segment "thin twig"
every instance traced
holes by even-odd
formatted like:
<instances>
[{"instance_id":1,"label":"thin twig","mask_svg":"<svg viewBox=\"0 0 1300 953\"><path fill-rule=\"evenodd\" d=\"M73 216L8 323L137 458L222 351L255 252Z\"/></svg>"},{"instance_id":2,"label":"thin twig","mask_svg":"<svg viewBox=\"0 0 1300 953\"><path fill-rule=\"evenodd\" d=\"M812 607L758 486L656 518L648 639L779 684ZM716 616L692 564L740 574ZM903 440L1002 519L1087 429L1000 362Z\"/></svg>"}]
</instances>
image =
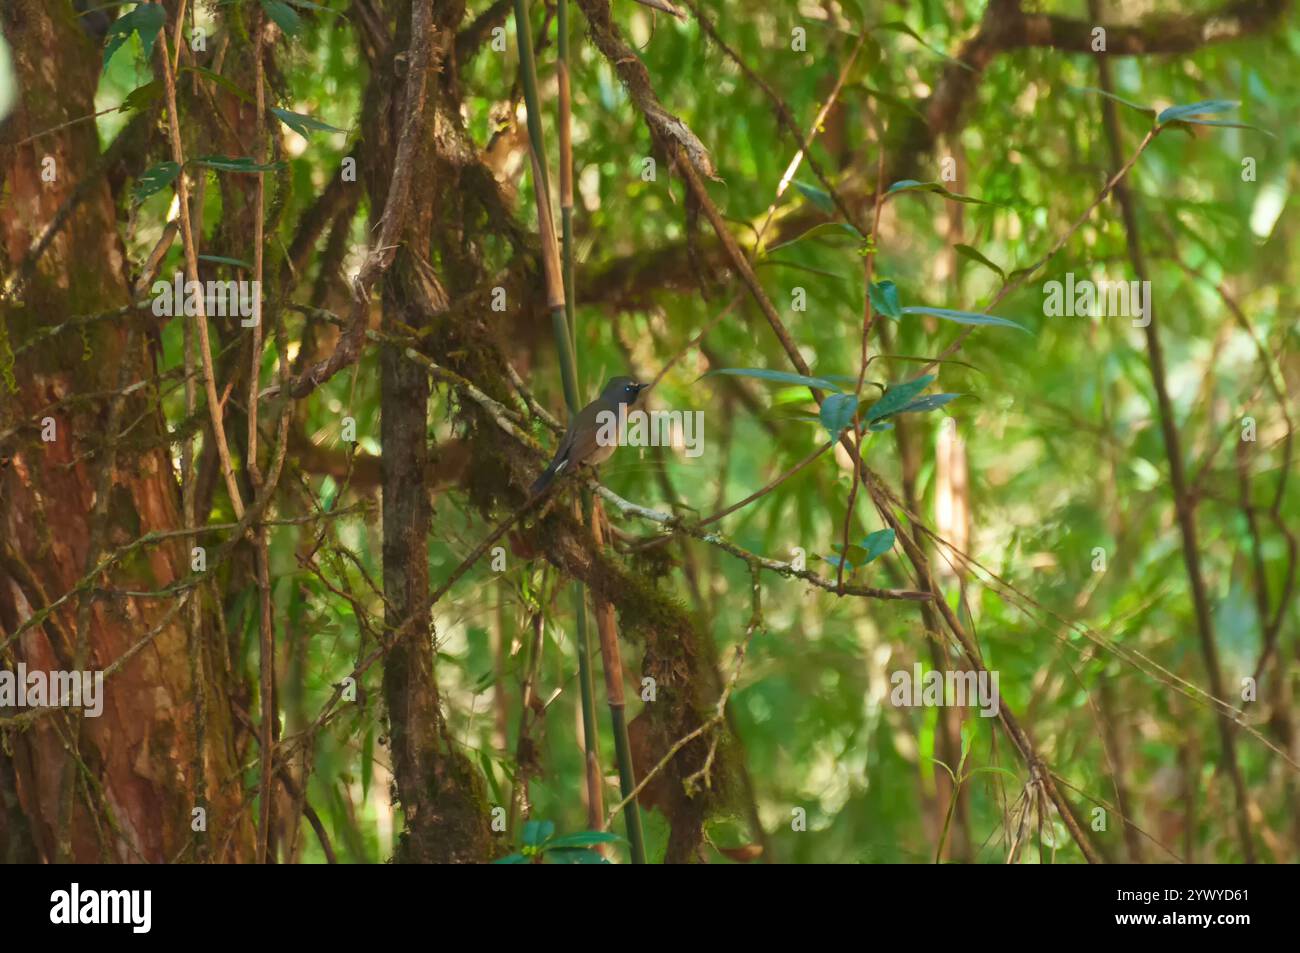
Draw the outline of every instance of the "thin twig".
<instances>
[{"instance_id":1,"label":"thin twig","mask_svg":"<svg viewBox=\"0 0 1300 953\"><path fill-rule=\"evenodd\" d=\"M175 185L178 201L187 277L196 287L199 283L198 260L191 223L188 187L185 172L185 160L180 134L180 120L177 105L175 79L164 35L160 37L157 52L163 67L164 86L168 117L168 128L173 160L180 168ZM205 307L204 294L194 295L195 309L194 324L198 331L210 417L222 472L235 516L242 519L244 504L237 482L226 438L221 403L217 393Z\"/></svg>"}]
</instances>

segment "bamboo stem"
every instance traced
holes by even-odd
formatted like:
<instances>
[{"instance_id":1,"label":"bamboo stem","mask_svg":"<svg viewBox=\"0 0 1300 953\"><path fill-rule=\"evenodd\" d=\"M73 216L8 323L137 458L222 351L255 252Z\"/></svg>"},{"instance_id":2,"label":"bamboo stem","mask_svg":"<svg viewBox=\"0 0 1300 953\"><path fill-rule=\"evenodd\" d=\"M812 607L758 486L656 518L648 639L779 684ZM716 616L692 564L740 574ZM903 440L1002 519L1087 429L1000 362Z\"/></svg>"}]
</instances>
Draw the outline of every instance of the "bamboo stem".
<instances>
[{"instance_id":1,"label":"bamboo stem","mask_svg":"<svg viewBox=\"0 0 1300 953\"><path fill-rule=\"evenodd\" d=\"M571 294L565 294L572 285L572 248L571 227L572 191L569 98L567 78L567 6L561 2L560 41L564 54L560 67L562 182L562 200L567 197L565 269L561 267L552 214L537 79L527 0L514 0L514 13L527 120L548 303L570 418L579 410L572 318ZM612 719L621 790L624 797L635 787L622 698L622 672L612 605L597 602L596 613ZM595 731L590 672L581 678L588 657L585 600L578 600L581 607L577 615L580 682L583 691L584 737L594 742ZM627 822L633 864L646 862L639 813L630 809ZM589 790L599 787L598 766L594 785L590 765L596 750L593 742L587 748Z\"/></svg>"},{"instance_id":2,"label":"bamboo stem","mask_svg":"<svg viewBox=\"0 0 1300 953\"><path fill-rule=\"evenodd\" d=\"M571 130L571 93L569 63L568 8L567 0L558 0L557 7L560 162L560 200L562 233L563 273L568 333L575 357L577 353L576 338L573 226L573 160Z\"/></svg>"},{"instance_id":3,"label":"bamboo stem","mask_svg":"<svg viewBox=\"0 0 1300 953\"><path fill-rule=\"evenodd\" d=\"M622 664L617 635L617 626L613 604L593 593L607 697L614 737L621 795L626 806L624 813L633 864L645 864L644 841L638 803L633 795L637 788L626 722ZM604 537L601 525L605 516L598 500L591 515L591 526L593 537L598 548L604 548Z\"/></svg>"},{"instance_id":4,"label":"bamboo stem","mask_svg":"<svg viewBox=\"0 0 1300 953\"><path fill-rule=\"evenodd\" d=\"M557 0L557 15L559 87L560 185L562 237L562 266L568 336L575 358L575 379L577 372L573 228L573 162L571 128L571 98L569 66L568 0ZM603 800L594 696L594 682L591 670L587 610L584 586L575 582L573 589L576 623L576 647L579 658L579 678L584 738L585 765L588 794L588 822L591 830L601 829L604 821ZM590 525L592 508L591 492L584 490L582 504L583 517Z\"/></svg>"},{"instance_id":5,"label":"bamboo stem","mask_svg":"<svg viewBox=\"0 0 1300 953\"><path fill-rule=\"evenodd\" d=\"M593 830L602 829L604 822L604 803L600 764L599 743L594 698L594 681L591 665L585 590L581 583L575 582L572 589L576 620L576 648L579 666L579 682L584 748L584 764L587 793L587 807L588 827Z\"/></svg>"}]
</instances>

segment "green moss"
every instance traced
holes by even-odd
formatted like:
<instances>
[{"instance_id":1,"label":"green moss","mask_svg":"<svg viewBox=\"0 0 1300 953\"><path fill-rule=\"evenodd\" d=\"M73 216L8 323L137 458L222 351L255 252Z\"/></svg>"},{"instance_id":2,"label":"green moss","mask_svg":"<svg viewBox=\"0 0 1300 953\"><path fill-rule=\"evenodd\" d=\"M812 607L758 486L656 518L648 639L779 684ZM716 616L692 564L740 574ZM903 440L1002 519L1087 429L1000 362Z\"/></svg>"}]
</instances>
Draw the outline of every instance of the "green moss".
<instances>
[{"instance_id":1,"label":"green moss","mask_svg":"<svg viewBox=\"0 0 1300 953\"><path fill-rule=\"evenodd\" d=\"M679 565L679 561L672 553L668 545L658 545L637 551L633 558L633 564L637 572L645 577L657 580L670 578L672 573Z\"/></svg>"},{"instance_id":2,"label":"green moss","mask_svg":"<svg viewBox=\"0 0 1300 953\"><path fill-rule=\"evenodd\" d=\"M14 372L14 366L15 360L8 334L8 320L0 320L0 379L10 394L15 394L17 390L17 384Z\"/></svg>"}]
</instances>

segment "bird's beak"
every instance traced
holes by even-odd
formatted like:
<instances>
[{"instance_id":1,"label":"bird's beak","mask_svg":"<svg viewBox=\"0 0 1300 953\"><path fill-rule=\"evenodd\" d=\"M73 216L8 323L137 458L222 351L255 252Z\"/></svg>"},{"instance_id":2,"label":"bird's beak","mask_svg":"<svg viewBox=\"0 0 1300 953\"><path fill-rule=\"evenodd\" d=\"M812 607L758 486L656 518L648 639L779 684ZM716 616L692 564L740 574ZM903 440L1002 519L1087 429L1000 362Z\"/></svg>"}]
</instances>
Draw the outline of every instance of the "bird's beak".
<instances>
[{"instance_id":1,"label":"bird's beak","mask_svg":"<svg viewBox=\"0 0 1300 953\"><path fill-rule=\"evenodd\" d=\"M649 389L651 385L647 383L637 384L637 392L636 396L638 397L645 391Z\"/></svg>"}]
</instances>

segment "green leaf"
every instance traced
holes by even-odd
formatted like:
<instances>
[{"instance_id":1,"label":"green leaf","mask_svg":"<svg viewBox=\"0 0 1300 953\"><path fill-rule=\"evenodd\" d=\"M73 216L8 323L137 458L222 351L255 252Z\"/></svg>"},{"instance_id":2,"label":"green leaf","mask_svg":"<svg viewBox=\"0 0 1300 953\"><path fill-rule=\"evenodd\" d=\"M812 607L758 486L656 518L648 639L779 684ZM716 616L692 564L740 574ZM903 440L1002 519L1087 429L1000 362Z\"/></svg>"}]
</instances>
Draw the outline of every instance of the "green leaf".
<instances>
[{"instance_id":1,"label":"green leaf","mask_svg":"<svg viewBox=\"0 0 1300 953\"><path fill-rule=\"evenodd\" d=\"M137 178L132 192L134 203L138 205L151 195L155 194L170 185L176 178L180 171L180 167L176 162L166 161L153 166L146 170Z\"/></svg>"},{"instance_id":2,"label":"green leaf","mask_svg":"<svg viewBox=\"0 0 1300 953\"><path fill-rule=\"evenodd\" d=\"M210 69L202 67L184 66L181 72L190 71L209 80L248 104L254 101L252 95L237 85L233 80Z\"/></svg>"},{"instance_id":3,"label":"green leaf","mask_svg":"<svg viewBox=\"0 0 1300 953\"><path fill-rule=\"evenodd\" d=\"M140 3L130 12L120 17L112 23L105 34L106 42L103 66L105 71L114 53L124 44L133 32L140 37L145 60L149 62L158 35L165 21L165 10L161 4L147 3Z\"/></svg>"},{"instance_id":4,"label":"green leaf","mask_svg":"<svg viewBox=\"0 0 1300 953\"><path fill-rule=\"evenodd\" d=\"M254 267L249 262L235 258L205 254L199 254L198 259L212 263L230 265L251 271Z\"/></svg>"},{"instance_id":5,"label":"green leaf","mask_svg":"<svg viewBox=\"0 0 1300 953\"><path fill-rule=\"evenodd\" d=\"M842 560L839 556L827 555L820 555L819 557L838 570L842 563L846 572L852 572L854 567L850 561Z\"/></svg>"},{"instance_id":6,"label":"green leaf","mask_svg":"<svg viewBox=\"0 0 1300 953\"><path fill-rule=\"evenodd\" d=\"M838 439L840 435L852 422L858 403L856 395L847 393L836 393L827 397L822 403L819 417L822 424L826 428L832 439Z\"/></svg>"},{"instance_id":7,"label":"green leaf","mask_svg":"<svg viewBox=\"0 0 1300 953\"><path fill-rule=\"evenodd\" d=\"M895 541L895 532L891 527L870 534L862 540L861 548L866 552L862 565L866 565L892 549Z\"/></svg>"},{"instance_id":8,"label":"green leaf","mask_svg":"<svg viewBox=\"0 0 1300 953\"><path fill-rule=\"evenodd\" d=\"M847 19L852 23L856 25L862 25L865 21L865 16L861 5L860 0L840 0L840 4L843 8Z\"/></svg>"},{"instance_id":9,"label":"green leaf","mask_svg":"<svg viewBox=\"0 0 1300 953\"><path fill-rule=\"evenodd\" d=\"M806 386L810 388L831 391L838 391L842 389L830 380L825 378L803 376L795 373L756 368L723 368L709 371L704 376L721 375L751 377L771 382Z\"/></svg>"},{"instance_id":10,"label":"green leaf","mask_svg":"<svg viewBox=\"0 0 1300 953\"><path fill-rule=\"evenodd\" d=\"M918 180L910 179L906 179L897 181L890 186L886 194L915 189L924 189L937 183L924 183Z\"/></svg>"},{"instance_id":11,"label":"green leaf","mask_svg":"<svg viewBox=\"0 0 1300 953\"><path fill-rule=\"evenodd\" d=\"M522 842L524 846L538 847L554 834L555 824L549 820L535 821L531 820L525 823L522 833Z\"/></svg>"},{"instance_id":12,"label":"green leaf","mask_svg":"<svg viewBox=\"0 0 1300 953\"><path fill-rule=\"evenodd\" d=\"M514 853L498 859L491 862L494 864L529 864L531 859L520 853Z\"/></svg>"},{"instance_id":13,"label":"green leaf","mask_svg":"<svg viewBox=\"0 0 1300 953\"><path fill-rule=\"evenodd\" d=\"M560 849L556 850L548 849L546 856L553 862L565 864L605 864L609 862L597 852L585 849Z\"/></svg>"},{"instance_id":14,"label":"green leaf","mask_svg":"<svg viewBox=\"0 0 1300 953\"><path fill-rule=\"evenodd\" d=\"M478 759L484 775L488 782L493 797L498 804L503 800L503 793L492 766L491 759L485 749L481 748L478 751Z\"/></svg>"},{"instance_id":15,"label":"green leaf","mask_svg":"<svg viewBox=\"0 0 1300 953\"><path fill-rule=\"evenodd\" d=\"M822 211L828 214L833 214L836 209L832 198L829 193L814 185L796 180L794 184L805 197Z\"/></svg>"},{"instance_id":16,"label":"green leaf","mask_svg":"<svg viewBox=\"0 0 1300 953\"><path fill-rule=\"evenodd\" d=\"M995 316L948 309L919 306L907 306L902 309L904 314L926 314L961 324L974 325L1000 326L1014 328L1026 333L1030 333L1027 328L1015 322Z\"/></svg>"},{"instance_id":17,"label":"green leaf","mask_svg":"<svg viewBox=\"0 0 1300 953\"><path fill-rule=\"evenodd\" d=\"M1235 109L1239 105L1236 101L1224 100L1207 100L1191 104L1171 107L1164 110L1157 116L1156 121L1159 126L1186 117L1225 112Z\"/></svg>"},{"instance_id":18,"label":"green leaf","mask_svg":"<svg viewBox=\"0 0 1300 953\"><path fill-rule=\"evenodd\" d=\"M706 821L704 833L707 843L718 850L735 850L749 847L754 840L747 822L734 815L723 814Z\"/></svg>"},{"instance_id":19,"label":"green leaf","mask_svg":"<svg viewBox=\"0 0 1300 953\"><path fill-rule=\"evenodd\" d=\"M823 222L787 241L767 248L764 254L770 254L805 240L817 240L833 247L838 247L851 244L856 246L861 243L863 236L851 225L841 222Z\"/></svg>"},{"instance_id":20,"label":"green leaf","mask_svg":"<svg viewBox=\"0 0 1300 953\"><path fill-rule=\"evenodd\" d=\"M822 376L827 380L836 383L839 390L845 390L856 389L858 379L856 375L834 375L828 374Z\"/></svg>"},{"instance_id":21,"label":"green leaf","mask_svg":"<svg viewBox=\"0 0 1300 953\"><path fill-rule=\"evenodd\" d=\"M276 107L272 107L268 110L275 115L287 126L305 138L309 137L312 132L322 131L327 132L343 133L347 131L318 120L311 116Z\"/></svg>"},{"instance_id":22,"label":"green leaf","mask_svg":"<svg viewBox=\"0 0 1300 953\"><path fill-rule=\"evenodd\" d=\"M870 300L874 309L889 318L896 320L902 316L897 287L893 281L886 279L871 284L869 291Z\"/></svg>"},{"instance_id":23,"label":"green leaf","mask_svg":"<svg viewBox=\"0 0 1300 953\"><path fill-rule=\"evenodd\" d=\"M585 848L597 845L623 842L624 838L611 832L590 830L558 837L550 841L547 846L548 852L558 849Z\"/></svg>"},{"instance_id":24,"label":"green leaf","mask_svg":"<svg viewBox=\"0 0 1300 953\"><path fill-rule=\"evenodd\" d=\"M975 68L961 60L952 57L942 50L932 46L907 24L901 21L892 21L877 25L876 29L903 33L912 38L936 56L971 72L975 72Z\"/></svg>"},{"instance_id":25,"label":"green leaf","mask_svg":"<svg viewBox=\"0 0 1300 953\"><path fill-rule=\"evenodd\" d=\"M956 252L964 257L982 264L997 273L1004 282L1006 281L1006 275L1003 269L997 265L972 246L963 243L959 243L953 246Z\"/></svg>"},{"instance_id":26,"label":"green leaf","mask_svg":"<svg viewBox=\"0 0 1300 953\"><path fill-rule=\"evenodd\" d=\"M948 776L952 779L954 783L958 783L958 777L946 763L938 759L926 756L925 760L943 769Z\"/></svg>"},{"instance_id":27,"label":"green leaf","mask_svg":"<svg viewBox=\"0 0 1300 953\"><path fill-rule=\"evenodd\" d=\"M939 393L941 394L926 395L910 403L896 413L928 412L944 405L952 400L965 395L957 393Z\"/></svg>"},{"instance_id":28,"label":"green leaf","mask_svg":"<svg viewBox=\"0 0 1300 953\"><path fill-rule=\"evenodd\" d=\"M848 565L862 565L867 555L866 551L861 547L855 544L851 544L846 548L836 543L832 548L838 555L848 561Z\"/></svg>"},{"instance_id":29,"label":"green leaf","mask_svg":"<svg viewBox=\"0 0 1300 953\"><path fill-rule=\"evenodd\" d=\"M757 263L759 267L785 267L803 271L839 281L849 280L847 277L827 270L796 262L764 258Z\"/></svg>"},{"instance_id":30,"label":"green leaf","mask_svg":"<svg viewBox=\"0 0 1300 953\"><path fill-rule=\"evenodd\" d=\"M143 108L158 100L162 92L162 85L160 81L155 80L131 91L124 99L119 109L123 111Z\"/></svg>"},{"instance_id":31,"label":"green leaf","mask_svg":"<svg viewBox=\"0 0 1300 953\"><path fill-rule=\"evenodd\" d=\"M367 796L373 775L373 766L375 734L373 724L368 729L363 740L361 756L361 777L363 789L363 798Z\"/></svg>"},{"instance_id":32,"label":"green leaf","mask_svg":"<svg viewBox=\"0 0 1300 953\"><path fill-rule=\"evenodd\" d=\"M860 87L872 97L885 104L909 113L918 118L925 120L925 114L912 103L900 97L865 84Z\"/></svg>"},{"instance_id":33,"label":"green leaf","mask_svg":"<svg viewBox=\"0 0 1300 953\"><path fill-rule=\"evenodd\" d=\"M927 374L915 379L898 384L888 388L880 400L870 407L865 418L869 422L874 422L895 414L912 402L920 392L935 380L935 375Z\"/></svg>"},{"instance_id":34,"label":"green leaf","mask_svg":"<svg viewBox=\"0 0 1300 953\"><path fill-rule=\"evenodd\" d=\"M273 163L259 164L251 158L245 157L227 157L215 155L199 156L195 161L201 166L221 171L244 173L261 173L275 170L283 163Z\"/></svg>"},{"instance_id":35,"label":"green leaf","mask_svg":"<svg viewBox=\"0 0 1300 953\"><path fill-rule=\"evenodd\" d=\"M1272 138L1277 138L1274 133L1251 124L1221 120L1214 120L1191 118L1174 120L1172 124L1184 128L1193 125L1210 126L1245 129L1258 132Z\"/></svg>"},{"instance_id":36,"label":"green leaf","mask_svg":"<svg viewBox=\"0 0 1300 953\"><path fill-rule=\"evenodd\" d=\"M811 398L808 388L803 386L778 387L772 394L771 401L771 409L776 410L784 406L794 404L806 404ZM814 421L818 421L819 417L816 412L808 416Z\"/></svg>"},{"instance_id":37,"label":"green leaf","mask_svg":"<svg viewBox=\"0 0 1300 953\"><path fill-rule=\"evenodd\" d=\"M1151 117L1156 117L1156 109L1144 106L1103 90L1093 87L1070 87L1073 91L1095 94L1099 95Z\"/></svg>"},{"instance_id":38,"label":"green leaf","mask_svg":"<svg viewBox=\"0 0 1300 953\"><path fill-rule=\"evenodd\" d=\"M295 10L282 0L261 0L261 5L267 14L287 36L296 36L301 32L302 26L301 19Z\"/></svg>"},{"instance_id":39,"label":"green leaf","mask_svg":"<svg viewBox=\"0 0 1300 953\"><path fill-rule=\"evenodd\" d=\"M908 179L896 182L887 190L886 195L890 195L905 192L923 191L940 195L950 200L970 204L992 205L996 204L969 196L952 192L938 182L923 182Z\"/></svg>"},{"instance_id":40,"label":"green leaf","mask_svg":"<svg viewBox=\"0 0 1300 953\"><path fill-rule=\"evenodd\" d=\"M150 61L156 40L166 21L166 12L162 3L142 3L137 6L133 12L139 15L136 31L141 41L145 61Z\"/></svg>"}]
</instances>

